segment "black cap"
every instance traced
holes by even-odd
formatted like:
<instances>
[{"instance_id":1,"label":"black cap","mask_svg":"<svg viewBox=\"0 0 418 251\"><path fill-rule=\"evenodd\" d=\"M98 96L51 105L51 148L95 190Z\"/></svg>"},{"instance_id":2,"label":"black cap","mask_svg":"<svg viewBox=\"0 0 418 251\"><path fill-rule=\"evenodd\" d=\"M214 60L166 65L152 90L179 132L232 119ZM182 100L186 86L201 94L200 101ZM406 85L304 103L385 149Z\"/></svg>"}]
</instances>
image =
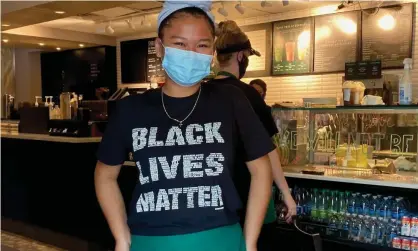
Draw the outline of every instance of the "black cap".
<instances>
[{"instance_id":1,"label":"black cap","mask_svg":"<svg viewBox=\"0 0 418 251\"><path fill-rule=\"evenodd\" d=\"M249 40L247 40L247 41L241 44L237 44L223 49L217 49L217 54L225 54L237 52L248 49L250 51L250 55L255 55L259 57L262 55L259 52L252 48L251 44Z\"/></svg>"}]
</instances>

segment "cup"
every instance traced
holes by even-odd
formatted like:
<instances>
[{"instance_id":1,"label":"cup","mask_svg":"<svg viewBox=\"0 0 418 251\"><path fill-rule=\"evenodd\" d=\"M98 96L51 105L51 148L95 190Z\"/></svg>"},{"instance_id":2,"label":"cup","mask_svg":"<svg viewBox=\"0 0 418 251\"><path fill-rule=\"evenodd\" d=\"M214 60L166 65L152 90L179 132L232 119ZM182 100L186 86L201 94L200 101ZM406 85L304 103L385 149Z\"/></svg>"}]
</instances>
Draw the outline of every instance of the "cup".
<instances>
[{"instance_id":1,"label":"cup","mask_svg":"<svg viewBox=\"0 0 418 251\"><path fill-rule=\"evenodd\" d=\"M295 53L296 43L294 42L286 42L285 44L286 56L286 60L289 62L294 62L295 58Z\"/></svg>"}]
</instances>

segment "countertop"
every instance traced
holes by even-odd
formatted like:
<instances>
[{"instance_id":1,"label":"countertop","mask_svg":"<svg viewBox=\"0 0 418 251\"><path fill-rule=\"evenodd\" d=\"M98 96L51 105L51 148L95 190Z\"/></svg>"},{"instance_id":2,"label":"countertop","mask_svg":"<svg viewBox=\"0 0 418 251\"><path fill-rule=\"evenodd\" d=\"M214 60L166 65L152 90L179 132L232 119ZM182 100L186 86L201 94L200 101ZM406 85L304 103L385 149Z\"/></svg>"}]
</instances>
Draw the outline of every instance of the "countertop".
<instances>
[{"instance_id":1,"label":"countertop","mask_svg":"<svg viewBox=\"0 0 418 251\"><path fill-rule=\"evenodd\" d=\"M335 175L331 176L323 175L318 175L302 174L301 171L304 167L285 167L284 172L285 176L291 178L308 179L312 180L336 182L357 184L370 185L378 186L400 188L413 189L418 189L418 172L398 172L397 175L393 175L390 177L407 177L415 180L416 181L396 180L383 180L379 179L382 175L376 175L365 177L355 177L348 175ZM126 161L123 166L129 166L136 167L135 163L132 161Z\"/></svg>"},{"instance_id":2,"label":"countertop","mask_svg":"<svg viewBox=\"0 0 418 251\"><path fill-rule=\"evenodd\" d=\"M31 140L46 141L51 142L72 143L97 143L101 141L101 137L71 137L57 136L53 136L42 134L17 133L13 133L5 132L1 131L1 137L4 138L16 139Z\"/></svg>"}]
</instances>

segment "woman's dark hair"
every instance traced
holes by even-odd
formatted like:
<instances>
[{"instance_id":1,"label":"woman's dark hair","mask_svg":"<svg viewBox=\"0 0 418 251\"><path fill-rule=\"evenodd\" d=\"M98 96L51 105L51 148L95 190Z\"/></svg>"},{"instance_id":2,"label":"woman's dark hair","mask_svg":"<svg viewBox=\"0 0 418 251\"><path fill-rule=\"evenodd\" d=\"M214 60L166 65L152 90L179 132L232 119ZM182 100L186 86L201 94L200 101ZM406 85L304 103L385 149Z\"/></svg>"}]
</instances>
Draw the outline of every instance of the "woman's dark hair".
<instances>
[{"instance_id":1,"label":"woman's dark hair","mask_svg":"<svg viewBox=\"0 0 418 251\"><path fill-rule=\"evenodd\" d=\"M263 80L259 79L255 79L253 80L248 84L252 86L253 85L257 85L261 87L263 90L265 94L267 91L267 86L265 82Z\"/></svg>"},{"instance_id":2,"label":"woman's dark hair","mask_svg":"<svg viewBox=\"0 0 418 251\"><path fill-rule=\"evenodd\" d=\"M187 7L176 11L171 14L161 22L161 23L158 30L158 37L162 39L163 37L163 30L171 25L170 23L173 19L181 17L181 16L190 15L194 17L200 18L204 18L208 23L211 31L212 36L215 37L215 26L213 22L203 10L199 8L195 7Z\"/></svg>"}]
</instances>

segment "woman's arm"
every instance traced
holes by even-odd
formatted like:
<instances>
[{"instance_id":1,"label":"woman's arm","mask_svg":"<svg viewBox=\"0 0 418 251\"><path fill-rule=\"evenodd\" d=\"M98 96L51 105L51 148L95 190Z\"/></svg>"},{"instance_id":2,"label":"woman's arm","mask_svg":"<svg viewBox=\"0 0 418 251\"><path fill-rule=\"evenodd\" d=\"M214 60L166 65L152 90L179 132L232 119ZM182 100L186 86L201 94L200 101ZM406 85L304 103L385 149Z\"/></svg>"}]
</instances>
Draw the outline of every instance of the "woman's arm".
<instances>
[{"instance_id":1,"label":"woman's arm","mask_svg":"<svg viewBox=\"0 0 418 251\"><path fill-rule=\"evenodd\" d=\"M296 205L290 193L289 188L282 169L278 152L277 148L276 148L268 154L271 164L273 179L275 183L282 193L283 194L284 202L288 210L287 215L285 216L286 222L290 223L292 219L292 216L296 215Z\"/></svg>"},{"instance_id":2,"label":"woman's arm","mask_svg":"<svg viewBox=\"0 0 418 251\"><path fill-rule=\"evenodd\" d=\"M251 176L251 182L248 201L244 227L244 233L247 247L247 251L256 250L257 242L263 223L266 212L271 196L271 186L272 182L271 169L269 159L267 155L246 163L249 169Z\"/></svg>"},{"instance_id":3,"label":"woman's arm","mask_svg":"<svg viewBox=\"0 0 418 251\"><path fill-rule=\"evenodd\" d=\"M98 161L96 167L94 176L96 193L100 205L116 242L116 250L124 251L128 251L131 242L130 233L127 223L127 218L123 198L117 182L117 179L120 171L121 165L115 166L110 166Z\"/></svg>"}]
</instances>

